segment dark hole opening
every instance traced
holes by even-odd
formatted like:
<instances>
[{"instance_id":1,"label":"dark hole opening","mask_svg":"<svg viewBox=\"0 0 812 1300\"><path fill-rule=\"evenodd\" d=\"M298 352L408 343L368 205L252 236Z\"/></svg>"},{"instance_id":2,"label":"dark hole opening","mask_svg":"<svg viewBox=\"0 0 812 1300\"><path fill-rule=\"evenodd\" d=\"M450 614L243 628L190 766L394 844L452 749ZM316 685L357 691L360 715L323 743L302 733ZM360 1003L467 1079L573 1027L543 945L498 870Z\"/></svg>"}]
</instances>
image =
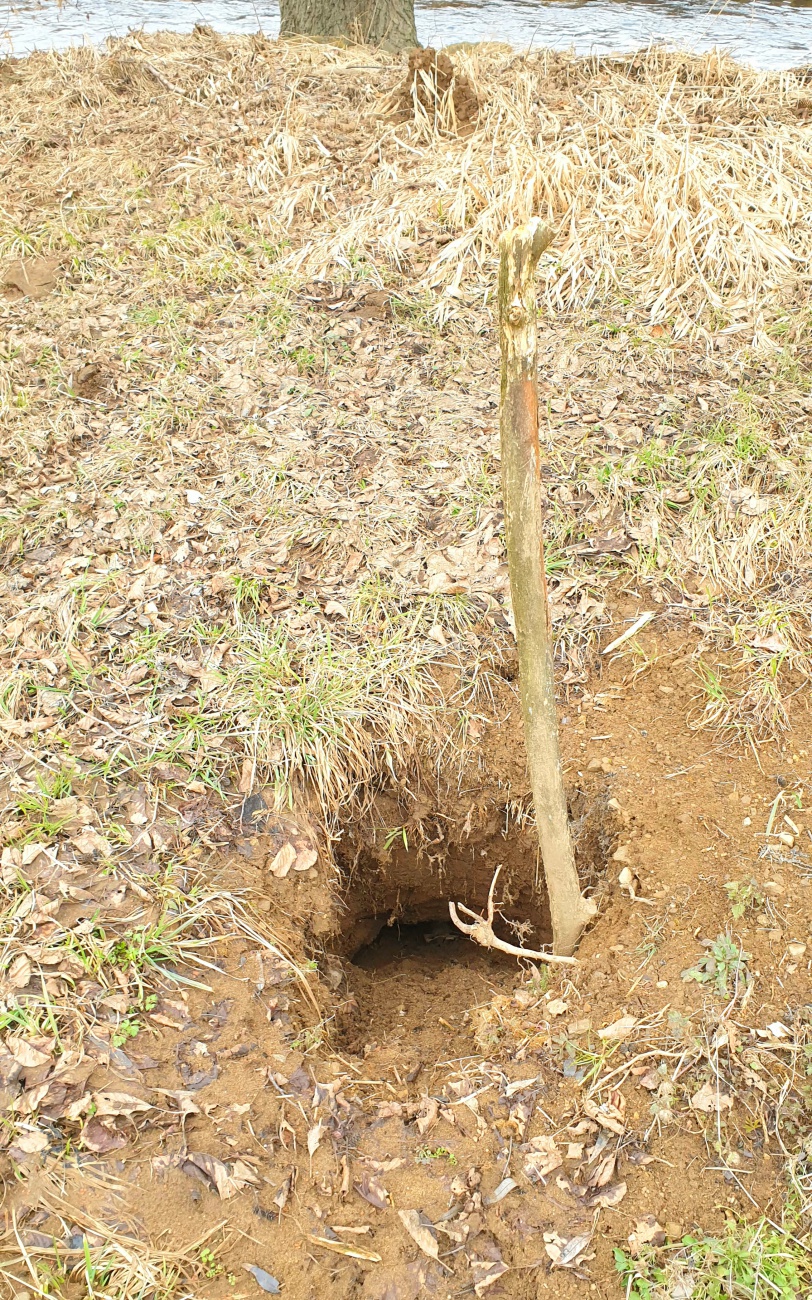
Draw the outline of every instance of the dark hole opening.
<instances>
[{"instance_id":1,"label":"dark hole opening","mask_svg":"<svg viewBox=\"0 0 812 1300\"><path fill-rule=\"evenodd\" d=\"M499 964L511 964L515 967L515 960L497 952L482 949L454 927L448 916L412 924L396 922L390 925L385 918L378 918L381 927L375 937L356 952L352 958L352 965L367 971L374 971L404 963L427 963L431 968L451 962L468 962L472 959L490 961Z\"/></svg>"}]
</instances>

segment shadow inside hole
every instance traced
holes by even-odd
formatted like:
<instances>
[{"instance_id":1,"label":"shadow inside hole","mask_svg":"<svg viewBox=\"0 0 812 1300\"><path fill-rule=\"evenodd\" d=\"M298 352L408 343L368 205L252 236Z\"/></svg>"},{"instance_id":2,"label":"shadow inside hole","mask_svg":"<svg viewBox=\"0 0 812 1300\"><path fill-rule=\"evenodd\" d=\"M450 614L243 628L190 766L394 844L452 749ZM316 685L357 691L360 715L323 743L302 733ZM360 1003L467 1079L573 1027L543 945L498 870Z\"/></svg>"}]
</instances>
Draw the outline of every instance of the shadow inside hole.
<instances>
[{"instance_id":1,"label":"shadow inside hole","mask_svg":"<svg viewBox=\"0 0 812 1300\"><path fill-rule=\"evenodd\" d=\"M378 971L405 963L418 967L423 962L430 969L452 962L468 963L472 960L490 962L499 965L515 965L515 959L509 959L503 954L482 948L455 928L449 918L439 918L413 924L387 924L383 918L380 929L374 939L360 948L352 958L351 965L367 971Z\"/></svg>"}]
</instances>

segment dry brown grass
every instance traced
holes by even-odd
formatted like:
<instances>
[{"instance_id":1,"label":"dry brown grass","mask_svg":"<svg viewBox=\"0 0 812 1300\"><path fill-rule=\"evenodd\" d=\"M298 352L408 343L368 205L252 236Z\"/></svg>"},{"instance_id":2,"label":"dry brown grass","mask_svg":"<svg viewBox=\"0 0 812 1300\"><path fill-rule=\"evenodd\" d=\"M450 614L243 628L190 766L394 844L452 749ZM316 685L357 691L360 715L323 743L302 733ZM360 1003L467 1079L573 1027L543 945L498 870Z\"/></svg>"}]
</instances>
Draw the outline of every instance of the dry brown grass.
<instances>
[{"instance_id":1,"label":"dry brown grass","mask_svg":"<svg viewBox=\"0 0 812 1300\"><path fill-rule=\"evenodd\" d=\"M7 732L23 741L38 716L63 719L74 757L120 775L178 769L209 785L257 773L276 782L282 799L303 780L330 810L367 797L381 773L409 769L422 742L436 755L452 752L433 666L447 660L462 677L452 734L461 741L492 664L510 645L493 409L496 371L490 305L495 240L503 224L538 210L559 229L543 275L550 325L542 341L551 576L560 657L570 684L583 681L590 654L613 615L607 592L617 580L651 593L669 618L691 616L709 649L734 648L731 678L699 700L695 720L765 732L782 725L789 667L805 675L809 634L804 557L808 543L805 347L811 144L799 79L751 72L715 55L692 59L655 50L629 61L582 60L481 45L453 56L481 104L474 132L457 135L448 90L429 113L424 82L409 121L390 111L403 90L403 63L382 53L218 36L202 28L190 38L130 37L109 49L36 56L17 66L3 105L7 155L0 248L9 256L58 256L65 276L52 296L6 305L7 336L0 374L8 474L0 523L9 553L23 559L9 579L0 711Z\"/></svg>"},{"instance_id":2,"label":"dry brown grass","mask_svg":"<svg viewBox=\"0 0 812 1300\"><path fill-rule=\"evenodd\" d=\"M482 108L473 138L460 141L448 92L431 115L415 96L414 122L394 129L381 119L366 154L377 163L374 185L360 189L335 211L335 161L312 136L313 111L292 80L290 101L266 138L249 153L244 173L251 193L272 196L279 205L273 219L280 231L288 230L297 212L309 211L320 218L320 239L292 253L289 264L314 276L343 276L360 256L374 264L381 276L408 263L421 236L438 221L450 238L427 266L421 282L442 295L435 312L442 320L460 299L470 305L492 288L495 243L505 226L540 213L560 232L541 269L548 305L554 311L600 306L622 294L633 306L635 320L674 322L678 334L727 326L766 344L768 324L786 309L787 293L807 284L812 234L806 215L812 193L812 136L805 123L806 86L798 76L749 72L718 53L694 59L657 50L624 60L577 60L547 52L525 58L482 44L456 53L457 67L477 92ZM332 60L338 78L355 54L311 55L319 63ZM385 94L379 105L385 112L391 101Z\"/></svg>"}]
</instances>

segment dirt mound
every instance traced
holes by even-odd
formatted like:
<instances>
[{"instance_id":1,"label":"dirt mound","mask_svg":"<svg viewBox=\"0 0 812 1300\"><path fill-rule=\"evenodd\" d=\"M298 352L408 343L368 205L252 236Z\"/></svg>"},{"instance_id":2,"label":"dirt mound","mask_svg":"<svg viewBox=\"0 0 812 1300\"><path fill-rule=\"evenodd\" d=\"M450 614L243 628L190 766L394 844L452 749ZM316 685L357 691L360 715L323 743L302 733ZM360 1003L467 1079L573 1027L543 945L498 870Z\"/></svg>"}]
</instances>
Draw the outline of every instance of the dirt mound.
<instances>
[{"instance_id":1,"label":"dirt mound","mask_svg":"<svg viewBox=\"0 0 812 1300\"><path fill-rule=\"evenodd\" d=\"M422 116L454 134L466 135L472 133L478 120L480 108L479 100L468 78L456 71L449 55L429 48L413 50L409 55L407 76L394 94L391 112L399 122Z\"/></svg>"}]
</instances>

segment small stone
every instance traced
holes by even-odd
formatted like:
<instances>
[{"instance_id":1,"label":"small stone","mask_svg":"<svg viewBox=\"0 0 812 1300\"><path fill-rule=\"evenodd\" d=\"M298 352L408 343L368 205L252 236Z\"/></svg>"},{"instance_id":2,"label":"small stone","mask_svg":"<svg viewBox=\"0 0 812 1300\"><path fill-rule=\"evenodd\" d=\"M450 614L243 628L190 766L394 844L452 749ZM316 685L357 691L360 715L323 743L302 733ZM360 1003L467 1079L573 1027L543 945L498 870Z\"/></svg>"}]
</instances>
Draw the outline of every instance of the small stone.
<instances>
[{"instance_id":1,"label":"small stone","mask_svg":"<svg viewBox=\"0 0 812 1300\"><path fill-rule=\"evenodd\" d=\"M768 931L768 937L771 941L776 942L780 941L783 937L783 931L779 928L773 928Z\"/></svg>"},{"instance_id":2,"label":"small stone","mask_svg":"<svg viewBox=\"0 0 812 1300\"><path fill-rule=\"evenodd\" d=\"M673 1241L679 1240L682 1236L683 1231L680 1223L676 1221L667 1221L665 1225L666 1233L669 1239Z\"/></svg>"},{"instance_id":3,"label":"small stone","mask_svg":"<svg viewBox=\"0 0 812 1300\"><path fill-rule=\"evenodd\" d=\"M668 987L668 980L659 980L656 984L656 988L663 989Z\"/></svg>"},{"instance_id":4,"label":"small stone","mask_svg":"<svg viewBox=\"0 0 812 1300\"><path fill-rule=\"evenodd\" d=\"M799 961L805 955L807 948L806 943L798 941L790 941L787 946L787 952L793 961Z\"/></svg>"},{"instance_id":5,"label":"small stone","mask_svg":"<svg viewBox=\"0 0 812 1300\"><path fill-rule=\"evenodd\" d=\"M790 832L779 832L777 838L781 843L790 848L794 847L795 843L795 838Z\"/></svg>"},{"instance_id":6,"label":"small stone","mask_svg":"<svg viewBox=\"0 0 812 1300\"><path fill-rule=\"evenodd\" d=\"M557 1017L565 1013L568 1009L568 1004L564 1001L560 999L554 999L548 1003L547 1008L548 1014L553 1017Z\"/></svg>"},{"instance_id":7,"label":"small stone","mask_svg":"<svg viewBox=\"0 0 812 1300\"><path fill-rule=\"evenodd\" d=\"M630 861L631 844L625 844L620 846L612 855L612 860L624 864Z\"/></svg>"},{"instance_id":8,"label":"small stone","mask_svg":"<svg viewBox=\"0 0 812 1300\"><path fill-rule=\"evenodd\" d=\"M753 823L749 816L744 818L742 823L743 827L748 827Z\"/></svg>"},{"instance_id":9,"label":"small stone","mask_svg":"<svg viewBox=\"0 0 812 1300\"><path fill-rule=\"evenodd\" d=\"M607 801L607 806L611 811L618 812L622 811L621 805L617 799L613 797Z\"/></svg>"},{"instance_id":10,"label":"small stone","mask_svg":"<svg viewBox=\"0 0 812 1300\"><path fill-rule=\"evenodd\" d=\"M586 771L602 771L603 769L602 760L596 757L593 757L588 761Z\"/></svg>"}]
</instances>

